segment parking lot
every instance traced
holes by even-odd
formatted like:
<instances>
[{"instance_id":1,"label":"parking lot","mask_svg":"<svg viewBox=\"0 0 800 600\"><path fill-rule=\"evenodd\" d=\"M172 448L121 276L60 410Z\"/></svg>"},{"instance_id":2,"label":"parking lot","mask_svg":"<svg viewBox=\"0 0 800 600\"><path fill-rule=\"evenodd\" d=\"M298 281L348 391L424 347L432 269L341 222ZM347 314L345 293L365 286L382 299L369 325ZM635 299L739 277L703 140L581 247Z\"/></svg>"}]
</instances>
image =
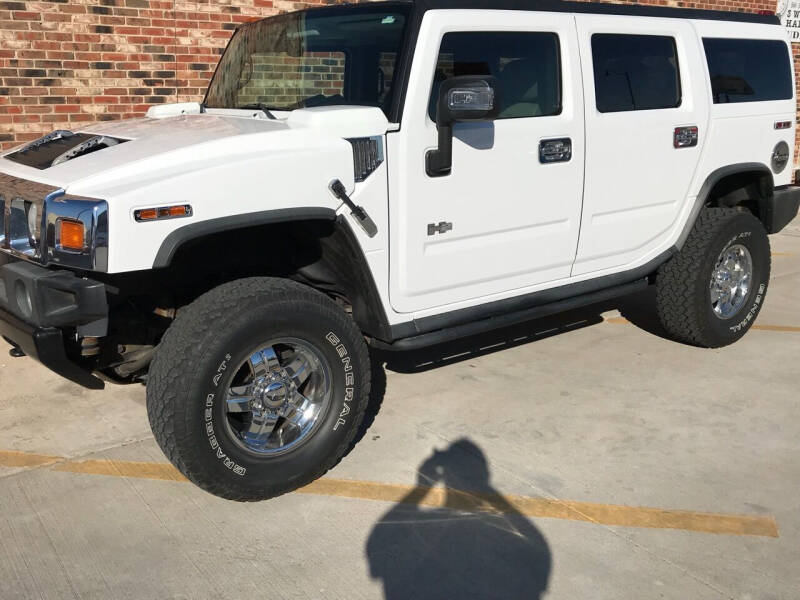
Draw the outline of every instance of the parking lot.
<instances>
[{"instance_id":1,"label":"parking lot","mask_svg":"<svg viewBox=\"0 0 800 600\"><path fill-rule=\"evenodd\" d=\"M13 359L0 341L0 598L540 598L693 598L789 599L800 596L800 461L799 381L800 331L800 219L772 239L772 285L755 327L739 344L720 350L693 349L664 339L656 323L649 293L414 354L376 356L376 388L363 438L337 468L309 488L265 503L241 504L216 499L186 482L166 461L149 432L141 385L90 392L57 378L27 358Z\"/></svg>"}]
</instances>

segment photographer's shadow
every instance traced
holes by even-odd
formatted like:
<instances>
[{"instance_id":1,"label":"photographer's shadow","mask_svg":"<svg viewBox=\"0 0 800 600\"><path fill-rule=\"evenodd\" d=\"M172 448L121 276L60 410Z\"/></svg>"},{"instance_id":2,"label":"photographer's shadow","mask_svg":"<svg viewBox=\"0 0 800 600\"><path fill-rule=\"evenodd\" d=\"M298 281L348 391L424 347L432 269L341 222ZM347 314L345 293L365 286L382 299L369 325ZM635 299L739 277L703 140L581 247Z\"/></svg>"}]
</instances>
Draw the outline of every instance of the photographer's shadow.
<instances>
[{"instance_id":1,"label":"photographer's shadow","mask_svg":"<svg viewBox=\"0 0 800 600\"><path fill-rule=\"evenodd\" d=\"M417 485L375 525L367 542L366 551L371 576L382 581L386 600L437 599L540 599L547 589L551 560L548 544L538 529L491 486L489 468L483 452L471 441L462 438L444 451L437 451L420 466ZM441 483L445 488L434 487Z\"/></svg>"}]
</instances>

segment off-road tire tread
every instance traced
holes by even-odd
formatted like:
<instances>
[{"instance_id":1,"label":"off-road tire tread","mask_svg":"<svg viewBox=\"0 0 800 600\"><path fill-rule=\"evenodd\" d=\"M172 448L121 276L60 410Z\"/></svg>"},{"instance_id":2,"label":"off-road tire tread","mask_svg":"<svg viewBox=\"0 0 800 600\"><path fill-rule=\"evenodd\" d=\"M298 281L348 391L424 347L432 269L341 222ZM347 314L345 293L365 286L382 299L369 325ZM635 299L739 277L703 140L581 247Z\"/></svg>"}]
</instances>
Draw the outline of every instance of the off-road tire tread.
<instances>
[{"instance_id":1,"label":"off-road tire tread","mask_svg":"<svg viewBox=\"0 0 800 600\"><path fill-rule=\"evenodd\" d=\"M718 232L726 226L728 222L741 216L742 212L734 208L724 208L708 207L701 211L682 249L658 271L656 283L656 302L658 315L662 324L671 337L678 341L691 345L702 347L715 347L719 345L711 339L702 322L700 307L705 307L706 297L698 298L695 283L697 274L702 270ZM763 227L755 218L750 215L759 227Z\"/></svg>"},{"instance_id":2,"label":"off-road tire tread","mask_svg":"<svg viewBox=\"0 0 800 600\"><path fill-rule=\"evenodd\" d=\"M166 456L187 479L214 495L237 501L258 501L283 494L303 486L320 477L336 465L346 453L358 431L368 403L370 382L370 367L367 350L362 335L350 317L330 298L311 288L290 280L262 277L237 280L215 288L180 310L175 321L163 336L155 358L150 366L147 382L147 413L155 439ZM203 463L198 453L201 449L186 439L179 439L174 424L184 417L179 411L181 393L189 388L196 369L197 350L214 334L205 324L223 322L230 311L230 297L235 297L241 305L257 302L296 304L303 301L315 304L339 327L361 343L362 347L352 353L358 362L358 372L361 376L359 402L351 408L352 419L346 437L317 471L289 484L276 484L262 487L256 494L235 489L224 481L208 478L198 466Z\"/></svg>"}]
</instances>

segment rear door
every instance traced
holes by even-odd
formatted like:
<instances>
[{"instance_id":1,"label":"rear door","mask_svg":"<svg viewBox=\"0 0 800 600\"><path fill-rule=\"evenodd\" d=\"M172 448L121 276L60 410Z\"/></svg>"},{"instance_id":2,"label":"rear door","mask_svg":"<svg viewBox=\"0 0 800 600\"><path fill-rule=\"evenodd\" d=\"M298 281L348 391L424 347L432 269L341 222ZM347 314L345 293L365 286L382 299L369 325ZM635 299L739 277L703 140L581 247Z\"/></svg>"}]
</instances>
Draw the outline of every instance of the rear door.
<instances>
[{"instance_id":1,"label":"rear door","mask_svg":"<svg viewBox=\"0 0 800 600\"><path fill-rule=\"evenodd\" d=\"M584 155L583 104L574 20L571 15L539 12L436 10L426 12L415 50L400 132L388 134L388 156L390 168L390 300L396 311L407 313L521 293L528 287L568 277L575 255L579 229ZM426 174L425 153L438 145L432 105L442 81L455 75L492 75L498 79L501 98L500 119L486 123L457 123L454 128L452 172L445 177L431 177ZM571 154L549 162L540 160L540 149L554 139L569 140Z\"/></svg>"},{"instance_id":2,"label":"rear door","mask_svg":"<svg viewBox=\"0 0 800 600\"><path fill-rule=\"evenodd\" d=\"M668 240L689 200L687 194L708 130L709 96L704 76L704 59L699 41L690 22L678 19L593 15L576 15L586 98L586 174L580 239L573 276L643 263L667 249ZM690 140L687 145L675 146L676 127ZM691 142L692 128L697 128L697 143Z\"/></svg>"}]
</instances>

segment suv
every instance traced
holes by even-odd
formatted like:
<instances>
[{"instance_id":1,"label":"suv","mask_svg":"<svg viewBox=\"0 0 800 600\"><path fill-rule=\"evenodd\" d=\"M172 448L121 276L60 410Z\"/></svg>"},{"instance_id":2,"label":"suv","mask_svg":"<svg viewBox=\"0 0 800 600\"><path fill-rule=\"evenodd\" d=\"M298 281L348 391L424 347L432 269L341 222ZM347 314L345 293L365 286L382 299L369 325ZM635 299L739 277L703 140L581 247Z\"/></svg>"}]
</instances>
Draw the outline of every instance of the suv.
<instances>
[{"instance_id":1,"label":"suv","mask_svg":"<svg viewBox=\"0 0 800 600\"><path fill-rule=\"evenodd\" d=\"M12 354L30 356L73 382L99 389L105 381L146 383L148 414L157 442L184 476L211 493L235 500L261 500L303 486L333 467L350 446L364 416L370 387L369 348L411 350L656 286L657 312L674 339L702 347L722 347L743 337L763 304L770 277L770 235L795 218L800 197L789 166L795 144L795 86L788 38L774 16L650 7L526 0L422 0L328 7L276 16L239 27L222 57L203 102L152 107L143 119L93 125L79 131L57 131L0 157L0 333L13 345Z\"/></svg>"}]
</instances>

